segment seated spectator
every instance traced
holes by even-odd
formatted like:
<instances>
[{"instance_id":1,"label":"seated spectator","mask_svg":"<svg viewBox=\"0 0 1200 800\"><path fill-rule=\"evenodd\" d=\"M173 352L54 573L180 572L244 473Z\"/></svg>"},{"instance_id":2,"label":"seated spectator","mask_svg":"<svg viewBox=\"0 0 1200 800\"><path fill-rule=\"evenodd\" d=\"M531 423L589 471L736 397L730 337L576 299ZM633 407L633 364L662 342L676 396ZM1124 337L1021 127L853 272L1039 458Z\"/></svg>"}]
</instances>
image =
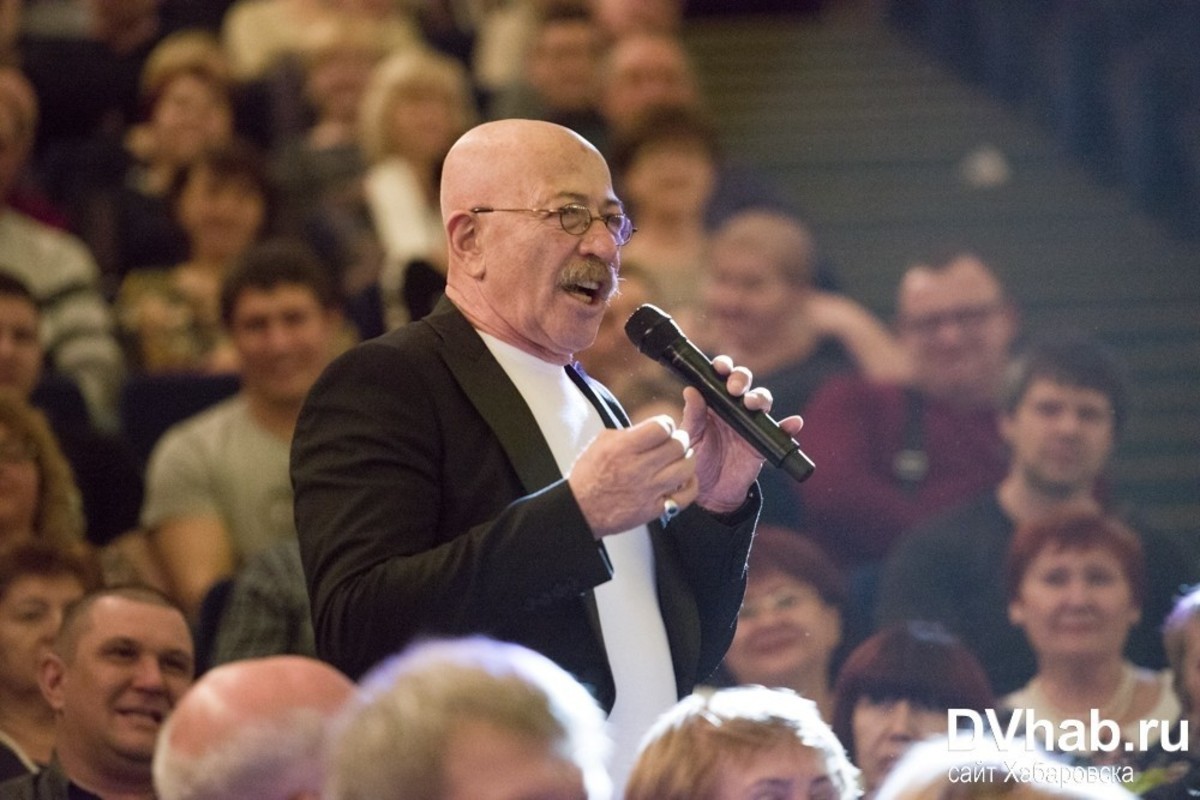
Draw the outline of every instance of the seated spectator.
<instances>
[{"instance_id":1,"label":"seated spectator","mask_svg":"<svg viewBox=\"0 0 1200 800\"><path fill-rule=\"evenodd\" d=\"M52 645L67 607L99 584L99 570L87 549L58 547L45 542L25 540L0 549L0 782L42 769L50 763L54 744L54 714L38 686L38 672L43 651Z\"/></svg>"},{"instance_id":2,"label":"seated spectator","mask_svg":"<svg viewBox=\"0 0 1200 800\"><path fill-rule=\"evenodd\" d=\"M710 242L706 216L715 186L719 157L715 128L703 117L686 108L652 108L613 144L612 161L614 180L632 218L636 219L637 233L623 249L621 255L648 268L658 284L663 308L674 315L698 305L702 277L708 260Z\"/></svg>"},{"instance_id":3,"label":"seated spectator","mask_svg":"<svg viewBox=\"0 0 1200 800\"><path fill-rule=\"evenodd\" d=\"M317 657L310 607L297 539L287 539L275 543L248 559L232 578L227 597L216 619L211 652L205 653L209 665L218 665L245 659L287 654Z\"/></svg>"},{"instance_id":4,"label":"seated spectator","mask_svg":"<svg viewBox=\"0 0 1200 800\"><path fill-rule=\"evenodd\" d=\"M41 659L38 684L54 712L55 732L54 761L39 773L17 778L0 785L0 800L26 800L30 798L153 798L151 767L156 738L161 727L194 678L192 643L186 621L180 609L155 590L129 586L96 590L68 608L52 647Z\"/></svg>"},{"instance_id":5,"label":"seated spectator","mask_svg":"<svg viewBox=\"0 0 1200 800\"><path fill-rule=\"evenodd\" d=\"M825 798L852 800L859 796L858 773L813 702L784 689L743 687L719 690L710 696L691 695L665 713L647 735L624 793L625 800L738 800L767 797L777 800L802 800Z\"/></svg>"},{"instance_id":6,"label":"seated spectator","mask_svg":"<svg viewBox=\"0 0 1200 800\"><path fill-rule=\"evenodd\" d=\"M759 525L749 559L746 592L735 635L722 665L731 682L788 688L815 703L825 720L833 719L832 661L842 638L842 613L847 591L844 578L826 554L807 537L787 529Z\"/></svg>"},{"instance_id":7,"label":"seated spectator","mask_svg":"<svg viewBox=\"0 0 1200 800\"><path fill-rule=\"evenodd\" d=\"M179 171L170 193L174 216L189 241L187 258L171 267L131 270L123 280L117 296L115 311L130 363L143 373L237 371L237 359L221 328L219 302L221 284L237 259L256 241L267 226L273 192L263 166L262 155L246 142L232 141L206 149Z\"/></svg>"},{"instance_id":8,"label":"seated spectator","mask_svg":"<svg viewBox=\"0 0 1200 800\"><path fill-rule=\"evenodd\" d=\"M1110 759L1112 754L1088 749L1097 739L1090 735L1093 715L1118 725L1122 742L1154 744L1161 730L1143 731L1142 720L1174 720L1180 711L1168 671L1156 672L1140 668L1127 660L1123 652L1131 629L1140 617L1146 593L1145 562L1137 536L1123 524L1092 512L1066 511L1019 527L1010 547L1006 569L1010 621L1023 630L1036 657L1037 672L1027 685L1002 699L1012 711L1050 722L1058 731L1066 720L1082 723L1090 733L1070 756L1080 760Z\"/></svg>"},{"instance_id":9,"label":"seated spectator","mask_svg":"<svg viewBox=\"0 0 1200 800\"><path fill-rule=\"evenodd\" d=\"M704 113L705 103L690 57L677 34L649 28L625 32L608 46L600 67L599 107L604 123L603 135L592 142L604 154L612 156L616 142L628 136L634 128L651 110L669 108ZM775 187L754 172L723 161L718 168L717 185L707 211L708 223L711 228L734 212L749 207L790 208L791 204Z\"/></svg>"},{"instance_id":10,"label":"seated spectator","mask_svg":"<svg viewBox=\"0 0 1200 800\"><path fill-rule=\"evenodd\" d=\"M590 141L602 141L604 124L596 103L601 51L601 38L599 28L582 0L545 0L541 2L516 3L509 6L513 11L528 10L530 37L528 49L515 61L521 66L516 80L500 85L488 105L489 117L493 119L510 118L538 119L553 122L572 129ZM477 54L485 46L481 38Z\"/></svg>"},{"instance_id":11,"label":"seated spectator","mask_svg":"<svg viewBox=\"0 0 1200 800\"><path fill-rule=\"evenodd\" d=\"M1173 680L1173 687L1181 708L1180 716L1172 732L1163 734L1160 745L1168 740L1177 745L1181 740L1184 722L1188 730L1187 749L1182 752L1173 752L1161 747L1148 754L1141 765L1142 773L1138 782L1139 792L1149 800L1188 800L1200 794L1200 736L1195 735L1200 729L1200 587L1193 587L1180 598L1162 625L1164 644Z\"/></svg>"},{"instance_id":12,"label":"seated spectator","mask_svg":"<svg viewBox=\"0 0 1200 800\"><path fill-rule=\"evenodd\" d=\"M123 374L121 354L113 335L111 314L98 287L99 273L91 254L78 239L57 229L51 228L8 206L7 199L14 182L29 157L37 124L37 98L25 77L14 68L0 67L0 218L0 268L21 280L39 304L42 345L52 366L75 381L82 392L94 423L111 428L115 423L117 394Z\"/></svg>"},{"instance_id":13,"label":"seated spectator","mask_svg":"<svg viewBox=\"0 0 1200 800\"><path fill-rule=\"evenodd\" d=\"M611 781L603 767L608 748L603 713L586 689L552 661L521 646L478 638L425 642L383 662L362 680L360 692L343 714L333 741L325 799L384 798L395 800L452 800L488 797L527 797L600 800L610 797Z\"/></svg>"},{"instance_id":14,"label":"seated spectator","mask_svg":"<svg viewBox=\"0 0 1200 800\"><path fill-rule=\"evenodd\" d=\"M341 271L343 289L350 295L368 288L375 293L384 330L389 330L422 315L404 301L410 266L420 261L423 273L432 267L444 288L446 246L438 198L441 163L453 142L469 127L475 115L474 102L464 69L452 59L430 51L416 51L392 56L378 65L364 94L360 122L363 152L370 166L363 181L361 202L351 215L339 215L336 208L323 215L317 237L333 234L333 261ZM433 306L427 298L425 310Z\"/></svg>"},{"instance_id":15,"label":"seated spectator","mask_svg":"<svg viewBox=\"0 0 1200 800\"><path fill-rule=\"evenodd\" d=\"M70 468L44 416L21 400L0 392L0 470L5 478L0 484L0 545L24 540L35 539L62 546L77 544L83 540L83 522L77 489Z\"/></svg>"},{"instance_id":16,"label":"seated spectator","mask_svg":"<svg viewBox=\"0 0 1200 800\"><path fill-rule=\"evenodd\" d=\"M822 422L805 433L805 450L821 468L801 489L806 529L847 568L874 567L891 549L904 531L996 484L1004 476L1008 463L996 421L1011 344L1017 333L1017 315L999 280L985 263L970 253L954 251L912 264L902 277L897 296L897 327L913 376L907 384L883 383L855 375L828 380L806 406L805 417Z\"/></svg>"},{"instance_id":17,"label":"seated spectator","mask_svg":"<svg viewBox=\"0 0 1200 800\"><path fill-rule=\"evenodd\" d=\"M246 559L279 541L295 538L289 463L290 442L296 419L309 388L333 356L342 323L335 289L326 271L303 247L284 241L265 242L248 250L222 285L221 319L241 365L241 389L235 396L171 428L157 444L148 465L146 499L141 516L173 596L194 616L214 582L231 576Z\"/></svg>"},{"instance_id":18,"label":"seated spectator","mask_svg":"<svg viewBox=\"0 0 1200 800\"><path fill-rule=\"evenodd\" d=\"M384 45L378 29L365 19L339 17L320 20L306 32L298 57L304 85L304 96L315 119L301 134L286 138L277 147L272 170L282 197L281 224L288 233L300 233L304 221L323 206L337 206L351 203L366 167L359 143L359 119L362 97L373 70L385 54Z\"/></svg>"},{"instance_id":19,"label":"seated spectator","mask_svg":"<svg viewBox=\"0 0 1200 800\"><path fill-rule=\"evenodd\" d=\"M141 76L141 98L145 118L130 128L122 141L100 140L87 152L78 154L79 161L58 189L85 241L90 245L114 290L120 278L130 270L176 263L187 258L187 240L170 211L169 192L179 172L208 147L228 141L233 133L233 90L229 67L216 41L207 32L183 31L165 38L151 53Z\"/></svg>"},{"instance_id":20,"label":"seated spectator","mask_svg":"<svg viewBox=\"0 0 1200 800\"><path fill-rule=\"evenodd\" d=\"M835 374L856 371L872 381L895 381L907 377L906 355L885 327L868 310L847 297L816 288L817 256L811 233L798 219L777 211L754 209L735 213L716 230L703 276L699 318L704 323L698 334L711 352L727 354L751 370L757 382L770 389L775 399L773 407L778 417L801 412L819 387ZM779 470L766 470L759 476L764 495L763 521L798 530L806 528L795 481Z\"/></svg>"},{"instance_id":21,"label":"seated spectator","mask_svg":"<svg viewBox=\"0 0 1200 800\"><path fill-rule=\"evenodd\" d=\"M91 423L85 409L80 414L78 387L65 376L43 373L45 355L41 340L42 318L38 302L24 282L0 270L0 365L0 390L33 404L45 413L81 493L82 508L88 541L98 547L107 546L136 527L143 489L140 462L121 436L97 430Z\"/></svg>"},{"instance_id":22,"label":"seated spectator","mask_svg":"<svg viewBox=\"0 0 1200 800\"><path fill-rule=\"evenodd\" d=\"M938 626L915 622L888 627L867 639L852 652L840 670L835 686L833 729L846 748L853 762L861 769L864 797L873 798L895 763L915 742L937 735L947 735L947 709L970 709L980 713L994 706L993 695L982 667L968 649Z\"/></svg>"},{"instance_id":23,"label":"seated spectator","mask_svg":"<svg viewBox=\"0 0 1200 800\"><path fill-rule=\"evenodd\" d=\"M209 671L189 689L163 727L157 741L153 765L154 782L158 800L286 800L319 797L325 778L325 753L329 727L336 714L353 695L354 684L334 668L313 659L290 656L244 660Z\"/></svg>"}]
</instances>

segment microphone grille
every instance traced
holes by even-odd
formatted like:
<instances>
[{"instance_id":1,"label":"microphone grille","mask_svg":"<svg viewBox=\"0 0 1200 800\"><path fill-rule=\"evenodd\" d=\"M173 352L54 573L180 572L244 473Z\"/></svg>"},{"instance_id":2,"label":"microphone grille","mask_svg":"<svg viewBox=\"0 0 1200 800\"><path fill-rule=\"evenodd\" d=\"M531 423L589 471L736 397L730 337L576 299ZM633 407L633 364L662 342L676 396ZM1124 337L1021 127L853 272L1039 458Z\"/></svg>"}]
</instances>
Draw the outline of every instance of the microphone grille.
<instances>
[{"instance_id":1,"label":"microphone grille","mask_svg":"<svg viewBox=\"0 0 1200 800\"><path fill-rule=\"evenodd\" d=\"M673 343L684 337L682 332L670 317L660 309L652 304L643 304L631 315L625 326L626 335L640 352L656 360L662 356Z\"/></svg>"}]
</instances>

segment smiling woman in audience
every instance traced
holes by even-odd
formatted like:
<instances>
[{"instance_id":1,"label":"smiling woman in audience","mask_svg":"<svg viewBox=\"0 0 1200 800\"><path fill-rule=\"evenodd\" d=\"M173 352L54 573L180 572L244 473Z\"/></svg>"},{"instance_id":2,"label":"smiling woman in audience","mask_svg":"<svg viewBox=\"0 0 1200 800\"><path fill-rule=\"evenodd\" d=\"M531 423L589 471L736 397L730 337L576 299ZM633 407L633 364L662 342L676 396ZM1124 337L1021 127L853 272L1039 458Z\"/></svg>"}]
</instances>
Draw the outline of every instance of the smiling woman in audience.
<instances>
[{"instance_id":1,"label":"smiling woman in audience","mask_svg":"<svg viewBox=\"0 0 1200 800\"><path fill-rule=\"evenodd\" d=\"M831 661L842 636L842 608L847 593L844 579L824 551L808 538L783 528L764 526L758 529L750 556L747 587L735 637L722 664L731 679L738 684L756 684L788 688L815 702L826 720L832 720Z\"/></svg>"},{"instance_id":2,"label":"smiling woman in audience","mask_svg":"<svg viewBox=\"0 0 1200 800\"><path fill-rule=\"evenodd\" d=\"M82 544L67 550L43 541L23 540L0 549L0 781L38 770L50 761L54 742L54 718L52 710L40 692L37 676L40 659L56 635L66 607L98 584L98 571Z\"/></svg>"},{"instance_id":3,"label":"smiling woman in audience","mask_svg":"<svg viewBox=\"0 0 1200 800\"><path fill-rule=\"evenodd\" d=\"M1091 715L1120 727L1121 739L1139 750L1156 742L1159 732L1179 715L1180 707L1173 690L1169 671L1158 673L1135 666L1123 656L1129 632L1140 618L1146 583L1144 560L1137 534L1117 520L1091 512L1067 512L1020 527L1011 543L1007 568L1010 621L1023 630L1037 659L1038 671L1024 688L1003 698L1006 706L1051 722L1059 732L1067 721L1081 722L1091 733ZM1090 749L1090 735L1068 754L1081 761L1110 759ZM1145 743L1138 739L1142 720L1161 720L1163 724L1148 731Z\"/></svg>"}]
</instances>

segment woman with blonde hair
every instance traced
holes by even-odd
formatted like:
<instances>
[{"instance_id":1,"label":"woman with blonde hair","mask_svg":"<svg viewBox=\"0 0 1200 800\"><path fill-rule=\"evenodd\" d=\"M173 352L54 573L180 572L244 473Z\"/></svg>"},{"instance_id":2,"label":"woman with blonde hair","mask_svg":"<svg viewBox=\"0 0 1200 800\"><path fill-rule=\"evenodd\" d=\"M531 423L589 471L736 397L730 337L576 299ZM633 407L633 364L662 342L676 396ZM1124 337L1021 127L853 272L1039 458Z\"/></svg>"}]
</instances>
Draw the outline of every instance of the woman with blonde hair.
<instances>
[{"instance_id":1,"label":"woman with blonde hair","mask_svg":"<svg viewBox=\"0 0 1200 800\"><path fill-rule=\"evenodd\" d=\"M82 541L84 529L80 495L69 465L44 415L13 395L0 394L0 545L27 539L38 539L65 545Z\"/></svg>"},{"instance_id":2,"label":"woman with blonde hair","mask_svg":"<svg viewBox=\"0 0 1200 800\"><path fill-rule=\"evenodd\" d=\"M369 165L363 184L364 201L371 230L384 256L378 280L386 328L394 328L416 315L403 298L408 269L413 262L425 262L443 273L446 257L438 195L442 161L452 144L474 123L477 113L466 71L457 61L429 50L397 54L378 64L365 92L360 113L361 147Z\"/></svg>"}]
</instances>

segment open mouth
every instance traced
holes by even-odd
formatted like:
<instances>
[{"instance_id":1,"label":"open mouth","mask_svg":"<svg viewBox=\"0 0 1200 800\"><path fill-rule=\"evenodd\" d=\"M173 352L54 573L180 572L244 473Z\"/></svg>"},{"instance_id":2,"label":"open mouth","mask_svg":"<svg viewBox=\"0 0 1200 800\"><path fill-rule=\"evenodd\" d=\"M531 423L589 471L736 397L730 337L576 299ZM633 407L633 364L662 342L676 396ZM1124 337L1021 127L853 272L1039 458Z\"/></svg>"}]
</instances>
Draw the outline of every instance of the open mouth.
<instances>
[{"instance_id":1,"label":"open mouth","mask_svg":"<svg viewBox=\"0 0 1200 800\"><path fill-rule=\"evenodd\" d=\"M604 301L604 295L603 291L604 286L601 282L583 280L585 281L570 282L566 283L563 287L566 292L574 296L589 305Z\"/></svg>"}]
</instances>

